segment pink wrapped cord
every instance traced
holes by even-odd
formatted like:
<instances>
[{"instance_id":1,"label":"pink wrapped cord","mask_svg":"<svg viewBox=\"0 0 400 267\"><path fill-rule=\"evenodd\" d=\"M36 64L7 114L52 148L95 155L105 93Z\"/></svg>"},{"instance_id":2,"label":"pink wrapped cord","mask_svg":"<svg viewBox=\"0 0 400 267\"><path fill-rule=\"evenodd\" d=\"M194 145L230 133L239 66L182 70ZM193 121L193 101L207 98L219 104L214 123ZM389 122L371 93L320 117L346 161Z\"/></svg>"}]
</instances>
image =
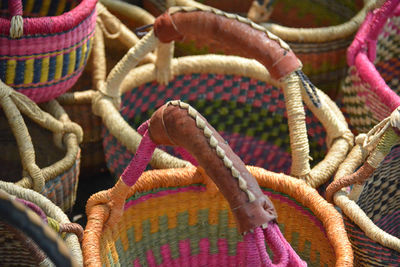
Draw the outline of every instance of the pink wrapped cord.
<instances>
[{"instance_id":1,"label":"pink wrapped cord","mask_svg":"<svg viewBox=\"0 0 400 267\"><path fill-rule=\"evenodd\" d=\"M20 0L8 0L8 4L11 17L14 16L20 15L21 17L23 14L23 10L22 1Z\"/></svg>"},{"instance_id":2,"label":"pink wrapped cord","mask_svg":"<svg viewBox=\"0 0 400 267\"><path fill-rule=\"evenodd\" d=\"M244 237L247 248L247 260L248 266L263 266L288 267L307 266L307 263L300 259L300 258L283 236L279 229L278 225L274 222L270 222L267 228L263 230L261 227L257 227L253 233L247 233ZM270 247L274 255L274 262L271 262L265 246L265 240Z\"/></svg>"},{"instance_id":3,"label":"pink wrapped cord","mask_svg":"<svg viewBox=\"0 0 400 267\"><path fill-rule=\"evenodd\" d=\"M48 222L47 217L43 210L35 204L31 202L24 199L16 198L17 201L23 204L27 207L33 211L47 224Z\"/></svg>"},{"instance_id":4,"label":"pink wrapped cord","mask_svg":"<svg viewBox=\"0 0 400 267\"><path fill-rule=\"evenodd\" d=\"M133 158L126 169L124 171L121 177L123 181L126 185L130 186L134 185L146 168L150 161L153 153L156 147L156 145L151 139L148 134L148 126L149 122L147 121L141 125L138 129L138 133L144 133L142 140Z\"/></svg>"}]
</instances>

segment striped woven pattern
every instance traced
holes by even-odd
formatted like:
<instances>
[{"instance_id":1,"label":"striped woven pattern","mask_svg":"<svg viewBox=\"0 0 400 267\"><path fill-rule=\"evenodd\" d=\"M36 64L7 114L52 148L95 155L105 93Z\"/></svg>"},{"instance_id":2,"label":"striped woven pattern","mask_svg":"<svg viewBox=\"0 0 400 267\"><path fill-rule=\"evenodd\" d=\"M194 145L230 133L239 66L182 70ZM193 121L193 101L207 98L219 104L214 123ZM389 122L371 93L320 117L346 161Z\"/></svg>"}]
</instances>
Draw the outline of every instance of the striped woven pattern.
<instances>
[{"instance_id":1,"label":"striped woven pattern","mask_svg":"<svg viewBox=\"0 0 400 267\"><path fill-rule=\"evenodd\" d=\"M289 137L286 111L284 98L281 90L257 80L239 76L214 74L179 75L166 86L162 86L155 82L145 84L122 95L121 115L133 128L137 128L141 123L148 119L156 109L167 101L174 99L180 99L190 104L204 116L219 132L246 164L264 167L272 171L289 173L291 164ZM128 164L133 155L122 145L103 126L103 143L107 165L115 177L119 177ZM310 141L311 154L315 163L324 158L326 150L325 143L325 130L315 116L306 108L306 119Z\"/></svg>"},{"instance_id":2,"label":"striped woven pattern","mask_svg":"<svg viewBox=\"0 0 400 267\"><path fill-rule=\"evenodd\" d=\"M350 120L350 127L359 132L366 132L379 122L390 115L392 111L386 102L382 100L382 95L375 91L367 81L363 80L355 66L351 66L350 68L343 87L343 94L344 92L343 102L346 114ZM400 17L392 17L386 24L378 38L378 43L376 49L377 53L375 62L375 66L377 70L386 83L395 93L400 94L400 84L399 80L400 68ZM389 99L395 106L400 104L400 98L395 99L391 98Z\"/></svg>"},{"instance_id":3,"label":"striped woven pattern","mask_svg":"<svg viewBox=\"0 0 400 267\"><path fill-rule=\"evenodd\" d=\"M36 102L45 102L58 96L70 88L79 77L85 65L91 49L96 19L95 0L71 1L31 1L23 1L24 11L24 17L30 17L24 23L24 35L18 39L12 39L7 32L0 32L0 79L18 91L25 94ZM37 32L27 33L34 28L37 23L34 19L38 20L45 19L49 20L43 22L52 32L41 32L39 26L36 27ZM8 18L8 0L1 0L0 5L0 16ZM68 11L69 17L64 19L69 28L59 26L64 21L56 17ZM75 12L74 8L79 6L84 6ZM57 16L49 17L41 18L45 16Z\"/></svg>"},{"instance_id":4,"label":"striped woven pattern","mask_svg":"<svg viewBox=\"0 0 400 267\"><path fill-rule=\"evenodd\" d=\"M399 178L400 168L400 145L393 148L391 152L384 160L372 176L366 183L365 187L358 200L357 203L365 212L372 221L379 227L386 232L396 237L400 238L400 230L399 226L400 216L400 193L398 189L400 186ZM359 266L400 266L400 253L394 250L384 247L367 237L363 231L345 216L345 226L354 249L355 259Z\"/></svg>"},{"instance_id":5,"label":"striped woven pattern","mask_svg":"<svg viewBox=\"0 0 400 267\"><path fill-rule=\"evenodd\" d=\"M186 266L239 266L245 263L245 252L242 236L238 234L233 217L229 209L229 205L220 194L214 195L207 192L204 185L193 184L189 186L176 188L161 188L135 195L126 201L124 215L118 225L109 228L102 233L101 246L101 252L102 262L108 265L135 266L169 266L173 265ZM308 266L334 266L335 258L333 251L325 235L321 222L307 209L286 195L265 189L264 193L272 200L279 215L278 221L282 232L301 258L308 262ZM307 227L310 231L304 231ZM301 220L302 224L297 223Z\"/></svg>"},{"instance_id":6,"label":"striped woven pattern","mask_svg":"<svg viewBox=\"0 0 400 267\"><path fill-rule=\"evenodd\" d=\"M45 183L45 187L41 193L49 199L64 211L71 210L75 203L77 193L77 189L79 180L80 167L81 157L81 152L79 152L75 163L71 168L67 170L63 173L50 180Z\"/></svg>"}]
</instances>

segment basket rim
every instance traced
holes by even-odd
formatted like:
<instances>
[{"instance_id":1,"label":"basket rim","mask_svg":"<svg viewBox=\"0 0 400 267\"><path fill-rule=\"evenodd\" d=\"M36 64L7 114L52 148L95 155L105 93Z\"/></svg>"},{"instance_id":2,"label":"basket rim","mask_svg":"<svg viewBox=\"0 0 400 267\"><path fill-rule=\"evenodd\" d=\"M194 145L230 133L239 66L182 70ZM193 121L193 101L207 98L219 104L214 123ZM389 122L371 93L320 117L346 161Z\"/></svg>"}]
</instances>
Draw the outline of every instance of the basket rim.
<instances>
[{"instance_id":1,"label":"basket rim","mask_svg":"<svg viewBox=\"0 0 400 267\"><path fill-rule=\"evenodd\" d=\"M77 6L70 10L58 16L48 16L36 18L23 18L24 24L33 24L35 25L27 28L29 29L24 29L22 38L28 35L40 35L59 34L72 29L76 27L83 21L89 17L95 10L97 0L82 0ZM3 35L10 36L11 19L0 17L0 34Z\"/></svg>"},{"instance_id":2,"label":"basket rim","mask_svg":"<svg viewBox=\"0 0 400 267\"><path fill-rule=\"evenodd\" d=\"M370 89L376 94L389 109L394 110L400 105L400 96L398 95L390 88L377 69L374 63L376 56L376 48L378 44L378 38L386 24L386 23L391 17L399 15L397 13L400 9L400 2L392 2L397 5L396 8L387 10L388 16L381 17L385 15L383 7L370 11L361 25L352 43L347 51L347 61L350 68L350 72L355 70L357 74L361 79L364 82L370 85ZM375 24L379 26L374 28L369 27L371 23L375 23L379 20L385 19L385 23Z\"/></svg>"},{"instance_id":3,"label":"basket rim","mask_svg":"<svg viewBox=\"0 0 400 267\"><path fill-rule=\"evenodd\" d=\"M345 231L345 227L341 216L334 206L323 199L316 190L307 185L304 181L281 173L279 174L269 171L259 167L249 166L245 166L256 179L260 186L269 188L274 191L285 194L292 198L298 203L304 207L308 208L321 222L326 232L326 235L335 253L337 266L343 264L347 266L352 266L353 259L353 255L350 242ZM88 216L88 222L85 228L85 233L82 245L83 247L83 256L85 261L89 259L97 261L100 259L101 238L106 229L115 225L108 222L111 213L115 213L118 207L114 206L110 197L110 189L106 191L101 191L91 196L88 201L86 207L86 213ZM193 184L204 183L204 178L197 167L189 167L185 168L180 168L156 170L151 170L144 172L136 184L129 188L127 198L137 193L156 188L171 187L179 187ZM173 178L177 172L181 172L181 176ZM89 243L92 244L89 250Z\"/></svg>"}]
</instances>

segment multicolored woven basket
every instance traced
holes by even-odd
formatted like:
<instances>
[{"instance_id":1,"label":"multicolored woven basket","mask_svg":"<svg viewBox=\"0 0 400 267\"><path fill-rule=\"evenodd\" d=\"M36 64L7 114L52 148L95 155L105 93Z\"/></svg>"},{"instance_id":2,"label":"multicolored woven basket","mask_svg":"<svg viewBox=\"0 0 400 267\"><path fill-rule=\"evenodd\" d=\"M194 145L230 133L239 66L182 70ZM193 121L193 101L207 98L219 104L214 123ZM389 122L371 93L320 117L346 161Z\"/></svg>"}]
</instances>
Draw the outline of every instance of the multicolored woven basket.
<instances>
[{"instance_id":1,"label":"multicolored woven basket","mask_svg":"<svg viewBox=\"0 0 400 267\"><path fill-rule=\"evenodd\" d=\"M364 133L358 137L358 144L350 154L345 162L348 166L341 166L342 171L337 174L335 178L339 181L331 186L338 190L337 183L344 187L353 184L349 195L344 189L335 194L334 201L345 213L345 224L354 248L356 262L361 266L398 266L400 262L400 233L398 228L400 200L398 177L400 160L400 151L398 135L398 124L395 123L400 103L397 65L399 61L399 44L398 40L400 29L400 0L387 0L381 6L368 14L348 51L348 61L350 68L343 87L344 97L343 101L344 107L354 131L361 133L368 132L367 139ZM361 165L368 165L375 156L379 155L378 159L372 162L372 167L361 167L360 170L368 169L369 173L354 172ZM344 176L354 173L351 177L357 176L361 181L342 182Z\"/></svg>"},{"instance_id":2,"label":"multicolored woven basket","mask_svg":"<svg viewBox=\"0 0 400 267\"><path fill-rule=\"evenodd\" d=\"M44 111L25 95L17 92L0 81L0 89L2 113L0 117L0 136L1 147L8 153L0 153L0 164L7 167L0 170L1 179L9 182L13 182L25 188L31 188L47 197L64 210L69 210L75 202L80 166L80 152L79 143L82 139L82 130L80 126L70 121L67 115L60 105L54 100L42 105Z\"/></svg>"},{"instance_id":3,"label":"multicolored woven basket","mask_svg":"<svg viewBox=\"0 0 400 267\"><path fill-rule=\"evenodd\" d=\"M399 38L400 30L400 5L395 1L386 1L391 3L390 7L388 3L368 14L349 49L347 55L347 60L349 67L348 74L342 87L343 95L343 104L345 113L349 118L352 129L359 133L366 133L386 117L390 116L391 112L400 105L400 85L399 78L400 54L399 50L400 46Z\"/></svg>"},{"instance_id":4,"label":"multicolored woven basket","mask_svg":"<svg viewBox=\"0 0 400 267\"><path fill-rule=\"evenodd\" d=\"M210 9L183 8L170 11L179 14L209 14L216 17L220 16L222 21L230 21L241 30L258 34L267 40L256 45L263 46L269 42L276 42L281 50L279 56L292 55L294 64L293 81L289 81L289 75L284 78L275 72L270 75L262 65L253 60L236 57L208 55L172 59L173 43L159 43L156 63L139 67L127 74L143 56L154 47L163 34L162 30L146 37L124 57L109 75L102 91L104 95L94 103L94 111L102 117L107 131L104 131L104 147L108 167L118 177L128 163L139 142L140 138L131 127L137 128L149 115L153 111L165 101L173 99L181 99L187 101L203 112L210 122L215 124L237 154L241 156L246 164L254 164L279 172L291 173L306 180L310 185L317 187L332 175L338 165L344 158L353 141L353 137L337 106L324 94L314 87L304 74L300 70L301 66L291 50L284 42L248 20ZM253 46L251 42L243 41L241 45L233 46L234 51L227 51L235 54L255 58L274 71L273 63L257 54L249 54L246 46ZM159 150L153 159L153 167L159 168L184 166L188 163L169 158ZM184 29L196 33L187 37L200 42L204 40L198 33L203 31L190 24L193 28ZM312 147L314 160L322 160L311 170L309 163L309 151ZM226 40L211 36L207 41L224 44ZM305 101L308 109L306 114L301 99ZM324 145L331 146L327 156ZM120 114L114 111L116 106L120 107ZM231 40L236 37L236 33L232 31ZM296 160L290 160L290 148L292 155ZM308 133L312 138L309 145ZM194 18L193 22L203 23ZM122 103L118 103L120 93ZM263 49L251 47L258 51Z\"/></svg>"},{"instance_id":5,"label":"multicolored woven basket","mask_svg":"<svg viewBox=\"0 0 400 267\"><path fill-rule=\"evenodd\" d=\"M1 220L0 225L0 253L2 266L83 266L82 253L77 235L83 228L70 222L67 216L55 205L49 200L38 193L31 190L22 188L14 184L0 181L0 216Z\"/></svg>"},{"instance_id":6,"label":"multicolored woven basket","mask_svg":"<svg viewBox=\"0 0 400 267\"><path fill-rule=\"evenodd\" d=\"M353 246L356 266L398 266L400 262L400 238L399 223L400 215L399 211L400 205L399 183L398 174L400 159L399 147L400 141L400 106L391 115L376 126L366 135L361 133L356 139L357 144L340 167L333 183L327 187L327 199L336 203L345 214L345 226ZM348 186L353 186L348 194L349 189L339 190ZM398 148L393 148L396 144Z\"/></svg>"},{"instance_id":7,"label":"multicolored woven basket","mask_svg":"<svg viewBox=\"0 0 400 267\"><path fill-rule=\"evenodd\" d=\"M0 79L8 85L31 98L34 102L45 102L55 98L72 87L85 67L86 61L91 49L96 20L96 0L72 0L66 1L54 0L50 1L20 0L0 0Z\"/></svg>"},{"instance_id":8,"label":"multicolored woven basket","mask_svg":"<svg viewBox=\"0 0 400 267\"><path fill-rule=\"evenodd\" d=\"M191 106L180 101L172 101L156 111L149 121L138 129L143 138L135 156L115 186L111 189L97 193L90 198L87 204L88 221L82 243L85 266L119 266L273 266L305 266L284 240L281 247L275 247L271 239L280 235L274 219L266 224L264 214L274 214L273 210L268 202L264 202L267 195L272 200L278 215L277 221L285 237L299 256L311 266L353 266L352 250L346 235L340 214L313 189L302 181L283 174L278 174L255 167L246 168L213 127ZM192 154L202 167L190 167L179 169L154 170L143 172L157 144L182 146ZM274 256L273 262L266 260L268 256L264 241ZM218 190L210 179L218 186ZM263 243L258 247L260 239Z\"/></svg>"},{"instance_id":9,"label":"multicolored woven basket","mask_svg":"<svg viewBox=\"0 0 400 267\"><path fill-rule=\"evenodd\" d=\"M208 5L225 11L234 12L244 16L248 13L248 17L288 43L303 64L303 71L314 83L332 98L336 99L340 86L341 80L345 77L347 69L346 60L346 51L352 40L367 11L375 5L376 0L356 1L337 0L333 1L320 1L308 0L298 1L286 0L272 1L268 0L262 1L243 1L239 4L235 1L222 1L206 0L202 1L184 0L167 1L163 0L146 0L143 5L146 7L152 4L164 9L159 10L157 15L165 10L165 6L172 5L198 7ZM185 40L184 45L179 44L178 55L198 53L223 52L210 46L205 47ZM273 10L269 21L262 16L270 10L268 2L272 2ZM264 5L258 3L263 1Z\"/></svg>"}]
</instances>

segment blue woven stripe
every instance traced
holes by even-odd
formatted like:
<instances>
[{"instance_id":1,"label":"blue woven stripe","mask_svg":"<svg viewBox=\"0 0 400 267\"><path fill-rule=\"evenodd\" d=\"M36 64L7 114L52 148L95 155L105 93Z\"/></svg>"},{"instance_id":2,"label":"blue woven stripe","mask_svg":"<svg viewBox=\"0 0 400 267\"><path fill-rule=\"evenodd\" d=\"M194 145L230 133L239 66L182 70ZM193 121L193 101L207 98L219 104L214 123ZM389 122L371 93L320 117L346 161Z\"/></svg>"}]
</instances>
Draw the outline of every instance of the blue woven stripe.
<instances>
[{"instance_id":1,"label":"blue woven stripe","mask_svg":"<svg viewBox=\"0 0 400 267\"><path fill-rule=\"evenodd\" d=\"M91 45L92 39L88 39L86 44L88 49L87 49L87 51L84 56L85 56L84 60L84 64L86 64L89 54L91 50L91 49L88 48L91 48Z\"/></svg>"},{"instance_id":2,"label":"blue woven stripe","mask_svg":"<svg viewBox=\"0 0 400 267\"><path fill-rule=\"evenodd\" d=\"M18 85L19 84L23 84L24 82L25 65L25 61L17 61L17 65L16 66L14 84Z\"/></svg>"},{"instance_id":3,"label":"blue woven stripe","mask_svg":"<svg viewBox=\"0 0 400 267\"><path fill-rule=\"evenodd\" d=\"M75 67L74 70L75 71L79 68L79 64L82 56L82 48L81 46L77 48L76 51Z\"/></svg>"},{"instance_id":4,"label":"blue woven stripe","mask_svg":"<svg viewBox=\"0 0 400 267\"><path fill-rule=\"evenodd\" d=\"M6 79L7 60L0 60L0 78L4 83Z\"/></svg>"},{"instance_id":5,"label":"blue woven stripe","mask_svg":"<svg viewBox=\"0 0 400 267\"><path fill-rule=\"evenodd\" d=\"M49 70L48 77L48 81L50 81L54 80L55 73L56 67L56 56L52 57L50 57L49 64Z\"/></svg>"},{"instance_id":6,"label":"blue woven stripe","mask_svg":"<svg viewBox=\"0 0 400 267\"><path fill-rule=\"evenodd\" d=\"M42 59L35 59L34 62L34 70L33 83L39 83L40 81L40 79L42 71L41 72L42 68Z\"/></svg>"},{"instance_id":7,"label":"blue woven stripe","mask_svg":"<svg viewBox=\"0 0 400 267\"><path fill-rule=\"evenodd\" d=\"M71 54L67 53L63 55L63 63L62 72L62 76L66 76L68 73L68 67L69 63L70 55Z\"/></svg>"},{"instance_id":8,"label":"blue woven stripe","mask_svg":"<svg viewBox=\"0 0 400 267\"><path fill-rule=\"evenodd\" d=\"M57 8L59 3L61 2L59 1L51 1L49 9L47 16L52 16L56 15Z\"/></svg>"},{"instance_id":9,"label":"blue woven stripe","mask_svg":"<svg viewBox=\"0 0 400 267\"><path fill-rule=\"evenodd\" d=\"M34 3L34 5L32 9L32 14L37 14L39 13L42 6L42 0L35 0Z\"/></svg>"}]
</instances>

